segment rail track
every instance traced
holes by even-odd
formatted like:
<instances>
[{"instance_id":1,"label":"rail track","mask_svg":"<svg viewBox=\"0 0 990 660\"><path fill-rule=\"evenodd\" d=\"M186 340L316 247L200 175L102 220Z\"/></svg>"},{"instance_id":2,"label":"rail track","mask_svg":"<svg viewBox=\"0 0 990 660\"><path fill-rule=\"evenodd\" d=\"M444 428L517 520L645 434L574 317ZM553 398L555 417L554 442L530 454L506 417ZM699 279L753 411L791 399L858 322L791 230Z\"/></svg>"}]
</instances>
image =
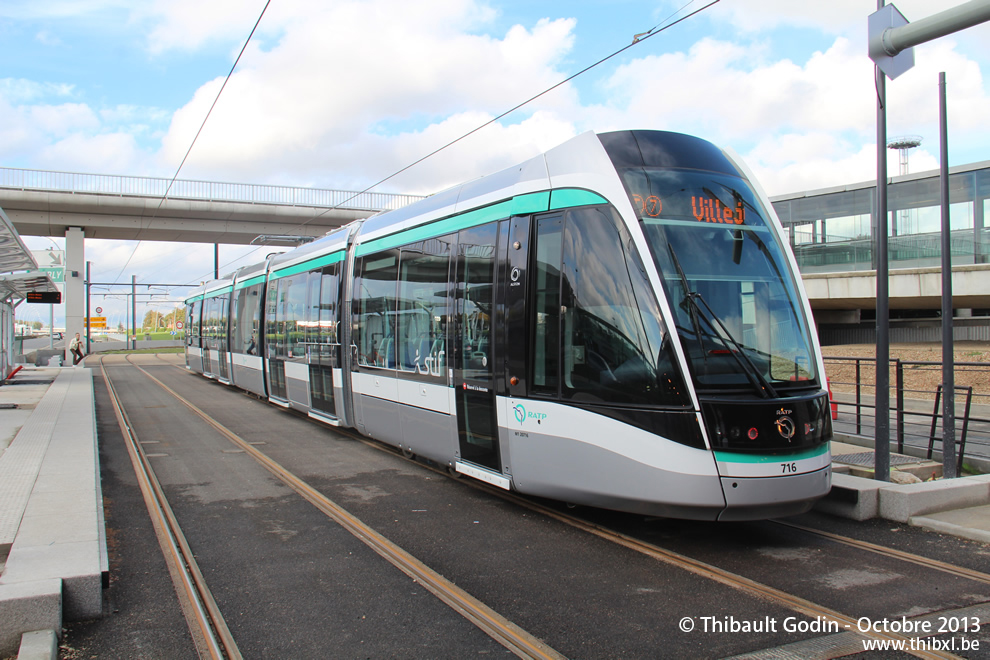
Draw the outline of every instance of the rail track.
<instances>
[{"instance_id":1,"label":"rail track","mask_svg":"<svg viewBox=\"0 0 990 660\"><path fill-rule=\"evenodd\" d=\"M193 640L202 656L218 659L239 660L242 656L199 567L195 557L171 508L118 394L101 355L100 367L139 485L172 576Z\"/></svg>"},{"instance_id":2,"label":"rail track","mask_svg":"<svg viewBox=\"0 0 990 660\"><path fill-rule=\"evenodd\" d=\"M359 539L394 566L427 589L442 601L519 657L536 660L562 660L564 656L499 614L383 536L214 419L126 356L127 362L175 398L316 508ZM157 526L165 523L175 544L167 547L167 553L181 558L182 565L187 568L180 585L193 603L194 617L190 624L191 631L199 630L207 642L210 657L227 657L233 659L241 656L190 550L150 465L131 426L101 358L101 368L130 451L134 451L135 471L149 483L153 499L145 498Z\"/></svg>"},{"instance_id":3,"label":"rail track","mask_svg":"<svg viewBox=\"0 0 990 660\"><path fill-rule=\"evenodd\" d=\"M564 657L544 643L512 623L445 579L297 477L136 363L128 358L128 362L224 436L238 448L251 456L278 478L409 576L420 582L439 598L520 657L547 658ZM803 616L833 622L858 641L864 638L893 641L906 641L910 638L891 632L863 631L857 627L857 618L711 564L659 546L520 496L470 480L460 480L465 484L570 526L693 574L776 604ZM801 533L984 584L990 584L989 574L910 553L784 521L773 522ZM416 462L419 467L440 473L444 471L347 429L333 428L334 431L376 449ZM910 650L909 654L923 658L948 658L958 657L942 651ZM172 362L161 360L165 364L180 368Z\"/></svg>"}]
</instances>

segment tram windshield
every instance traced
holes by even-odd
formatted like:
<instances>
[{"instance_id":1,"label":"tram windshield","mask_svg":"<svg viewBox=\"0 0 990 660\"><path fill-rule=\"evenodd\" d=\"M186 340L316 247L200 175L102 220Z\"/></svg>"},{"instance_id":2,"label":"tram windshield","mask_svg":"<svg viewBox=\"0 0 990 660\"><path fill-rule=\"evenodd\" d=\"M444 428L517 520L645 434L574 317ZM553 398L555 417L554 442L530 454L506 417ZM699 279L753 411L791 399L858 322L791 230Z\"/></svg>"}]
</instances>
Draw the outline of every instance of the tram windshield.
<instances>
[{"instance_id":1,"label":"tram windshield","mask_svg":"<svg viewBox=\"0 0 990 660\"><path fill-rule=\"evenodd\" d=\"M637 168L622 172L648 240L676 320L676 326L699 391L710 393L744 391L768 398L790 389L804 389L818 382L808 323L801 307L793 275L776 234L770 229L766 212L747 183L742 178L710 172L663 169Z\"/></svg>"}]
</instances>

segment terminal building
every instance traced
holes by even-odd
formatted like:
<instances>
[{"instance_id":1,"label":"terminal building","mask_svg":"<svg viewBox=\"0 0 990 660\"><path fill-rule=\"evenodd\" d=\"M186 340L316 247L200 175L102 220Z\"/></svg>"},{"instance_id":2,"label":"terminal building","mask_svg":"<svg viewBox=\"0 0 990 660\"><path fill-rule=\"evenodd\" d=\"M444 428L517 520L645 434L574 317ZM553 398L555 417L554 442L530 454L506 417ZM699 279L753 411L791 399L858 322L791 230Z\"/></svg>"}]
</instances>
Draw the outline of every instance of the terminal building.
<instances>
[{"instance_id":1,"label":"terminal building","mask_svg":"<svg viewBox=\"0 0 990 660\"><path fill-rule=\"evenodd\" d=\"M152 224L147 224L147 205L159 203L165 180L0 169L0 207L5 207L6 244L24 246L16 234L66 236L66 262L75 274L84 270L83 237L235 243L249 243L261 233L284 234L302 228L312 237L380 209L396 208L419 198L387 194L340 204L351 193L304 188L179 181L186 186L173 192ZM876 190L875 180L862 183L777 196L770 199L783 225L803 277L823 344L872 343L875 339L876 280L874 255ZM891 342L938 342L941 334L941 221L939 172L933 171L891 177L888 187ZM950 169L950 203L955 340L990 341L990 238L985 219L990 188L989 161ZM66 316L69 334L81 330L84 300L83 279L66 277ZM29 285L9 273L0 292L10 316ZM10 357L9 342L4 342L4 361ZM7 269L32 268L19 262ZM0 324L13 324L0 315ZM251 201L242 199L247 189Z\"/></svg>"},{"instance_id":2,"label":"terminal building","mask_svg":"<svg viewBox=\"0 0 990 660\"><path fill-rule=\"evenodd\" d=\"M802 274L823 344L872 343L875 337L876 283L875 268L876 182L870 182L772 197L771 201L783 225ZM889 250L891 342L940 341L941 277L941 208L938 170L892 177L888 186L888 246ZM990 195L990 161L951 168L949 186L955 340L990 341L990 230L986 225L987 206Z\"/></svg>"}]
</instances>

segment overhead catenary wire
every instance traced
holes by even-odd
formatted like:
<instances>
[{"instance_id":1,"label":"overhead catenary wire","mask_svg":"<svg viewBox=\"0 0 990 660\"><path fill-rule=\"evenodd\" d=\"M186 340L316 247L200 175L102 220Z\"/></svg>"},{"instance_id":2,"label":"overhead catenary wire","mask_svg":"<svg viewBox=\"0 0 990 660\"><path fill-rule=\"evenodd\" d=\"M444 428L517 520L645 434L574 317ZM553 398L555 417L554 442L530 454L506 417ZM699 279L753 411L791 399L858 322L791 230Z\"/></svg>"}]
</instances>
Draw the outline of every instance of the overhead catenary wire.
<instances>
[{"instance_id":1,"label":"overhead catenary wire","mask_svg":"<svg viewBox=\"0 0 990 660\"><path fill-rule=\"evenodd\" d=\"M252 38L256 31L270 4L271 0L267 0L252 29L227 75L186 152L169 183L164 194L158 204L149 221L149 227L154 220L158 212L168 198L169 193L178 177L179 173L184 165L204 128L211 114ZM140 227L137 236L139 240L118 275L113 279L116 283L133 258L141 243L140 236L144 228Z\"/></svg>"},{"instance_id":2,"label":"overhead catenary wire","mask_svg":"<svg viewBox=\"0 0 990 660\"><path fill-rule=\"evenodd\" d=\"M703 6L671 22L666 22L696 2L696 0L690 0L662 21L645 32L635 34L631 42L538 93L523 101L407 165L336 204L327 208L293 228L298 230L331 211L368 192L425 161L538 99L650 38L718 4L722 0L711 0ZM251 256L263 248L259 246L257 249L226 263L221 267L224 269ZM210 273L195 279L196 281L210 279Z\"/></svg>"},{"instance_id":3,"label":"overhead catenary wire","mask_svg":"<svg viewBox=\"0 0 990 660\"><path fill-rule=\"evenodd\" d=\"M720 0L712 0L704 6L660 28L663 23L696 1L692 0L676 11L669 17L646 32L634 35L632 42L533 96L496 116L473 129L384 178L361 191L354 194L335 205L324 210L308 220L298 225L297 228L301 227L329 212L364 194L476 133L576 78L617 56L641 42L678 24L720 2Z\"/></svg>"}]
</instances>

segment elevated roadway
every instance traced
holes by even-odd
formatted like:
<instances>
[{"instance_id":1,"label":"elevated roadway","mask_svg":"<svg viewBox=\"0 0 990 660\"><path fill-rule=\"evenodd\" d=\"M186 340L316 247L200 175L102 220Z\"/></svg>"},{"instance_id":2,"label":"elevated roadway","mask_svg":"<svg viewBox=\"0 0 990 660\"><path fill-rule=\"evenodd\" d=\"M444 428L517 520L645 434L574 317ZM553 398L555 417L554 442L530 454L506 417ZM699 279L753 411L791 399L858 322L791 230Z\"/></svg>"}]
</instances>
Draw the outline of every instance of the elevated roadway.
<instances>
[{"instance_id":1,"label":"elevated roadway","mask_svg":"<svg viewBox=\"0 0 990 660\"><path fill-rule=\"evenodd\" d=\"M843 310L874 309L876 305L876 270L822 273L803 273L802 277L812 306L816 313L820 310ZM895 269L889 272L889 285L890 307L894 309L940 309L942 293L941 289L942 273L940 266L915 268ZM987 286L990 276L990 264L969 264L952 266L953 304L955 308L985 309L990 307L990 290Z\"/></svg>"},{"instance_id":2,"label":"elevated roadway","mask_svg":"<svg viewBox=\"0 0 990 660\"><path fill-rule=\"evenodd\" d=\"M379 193L365 193L297 187L164 179L0 168L0 205L21 235L64 236L70 228L79 228L86 238L242 244L248 244L260 235L285 235L317 237L354 220L367 217L381 211L402 207L421 197L410 195Z\"/></svg>"}]
</instances>

